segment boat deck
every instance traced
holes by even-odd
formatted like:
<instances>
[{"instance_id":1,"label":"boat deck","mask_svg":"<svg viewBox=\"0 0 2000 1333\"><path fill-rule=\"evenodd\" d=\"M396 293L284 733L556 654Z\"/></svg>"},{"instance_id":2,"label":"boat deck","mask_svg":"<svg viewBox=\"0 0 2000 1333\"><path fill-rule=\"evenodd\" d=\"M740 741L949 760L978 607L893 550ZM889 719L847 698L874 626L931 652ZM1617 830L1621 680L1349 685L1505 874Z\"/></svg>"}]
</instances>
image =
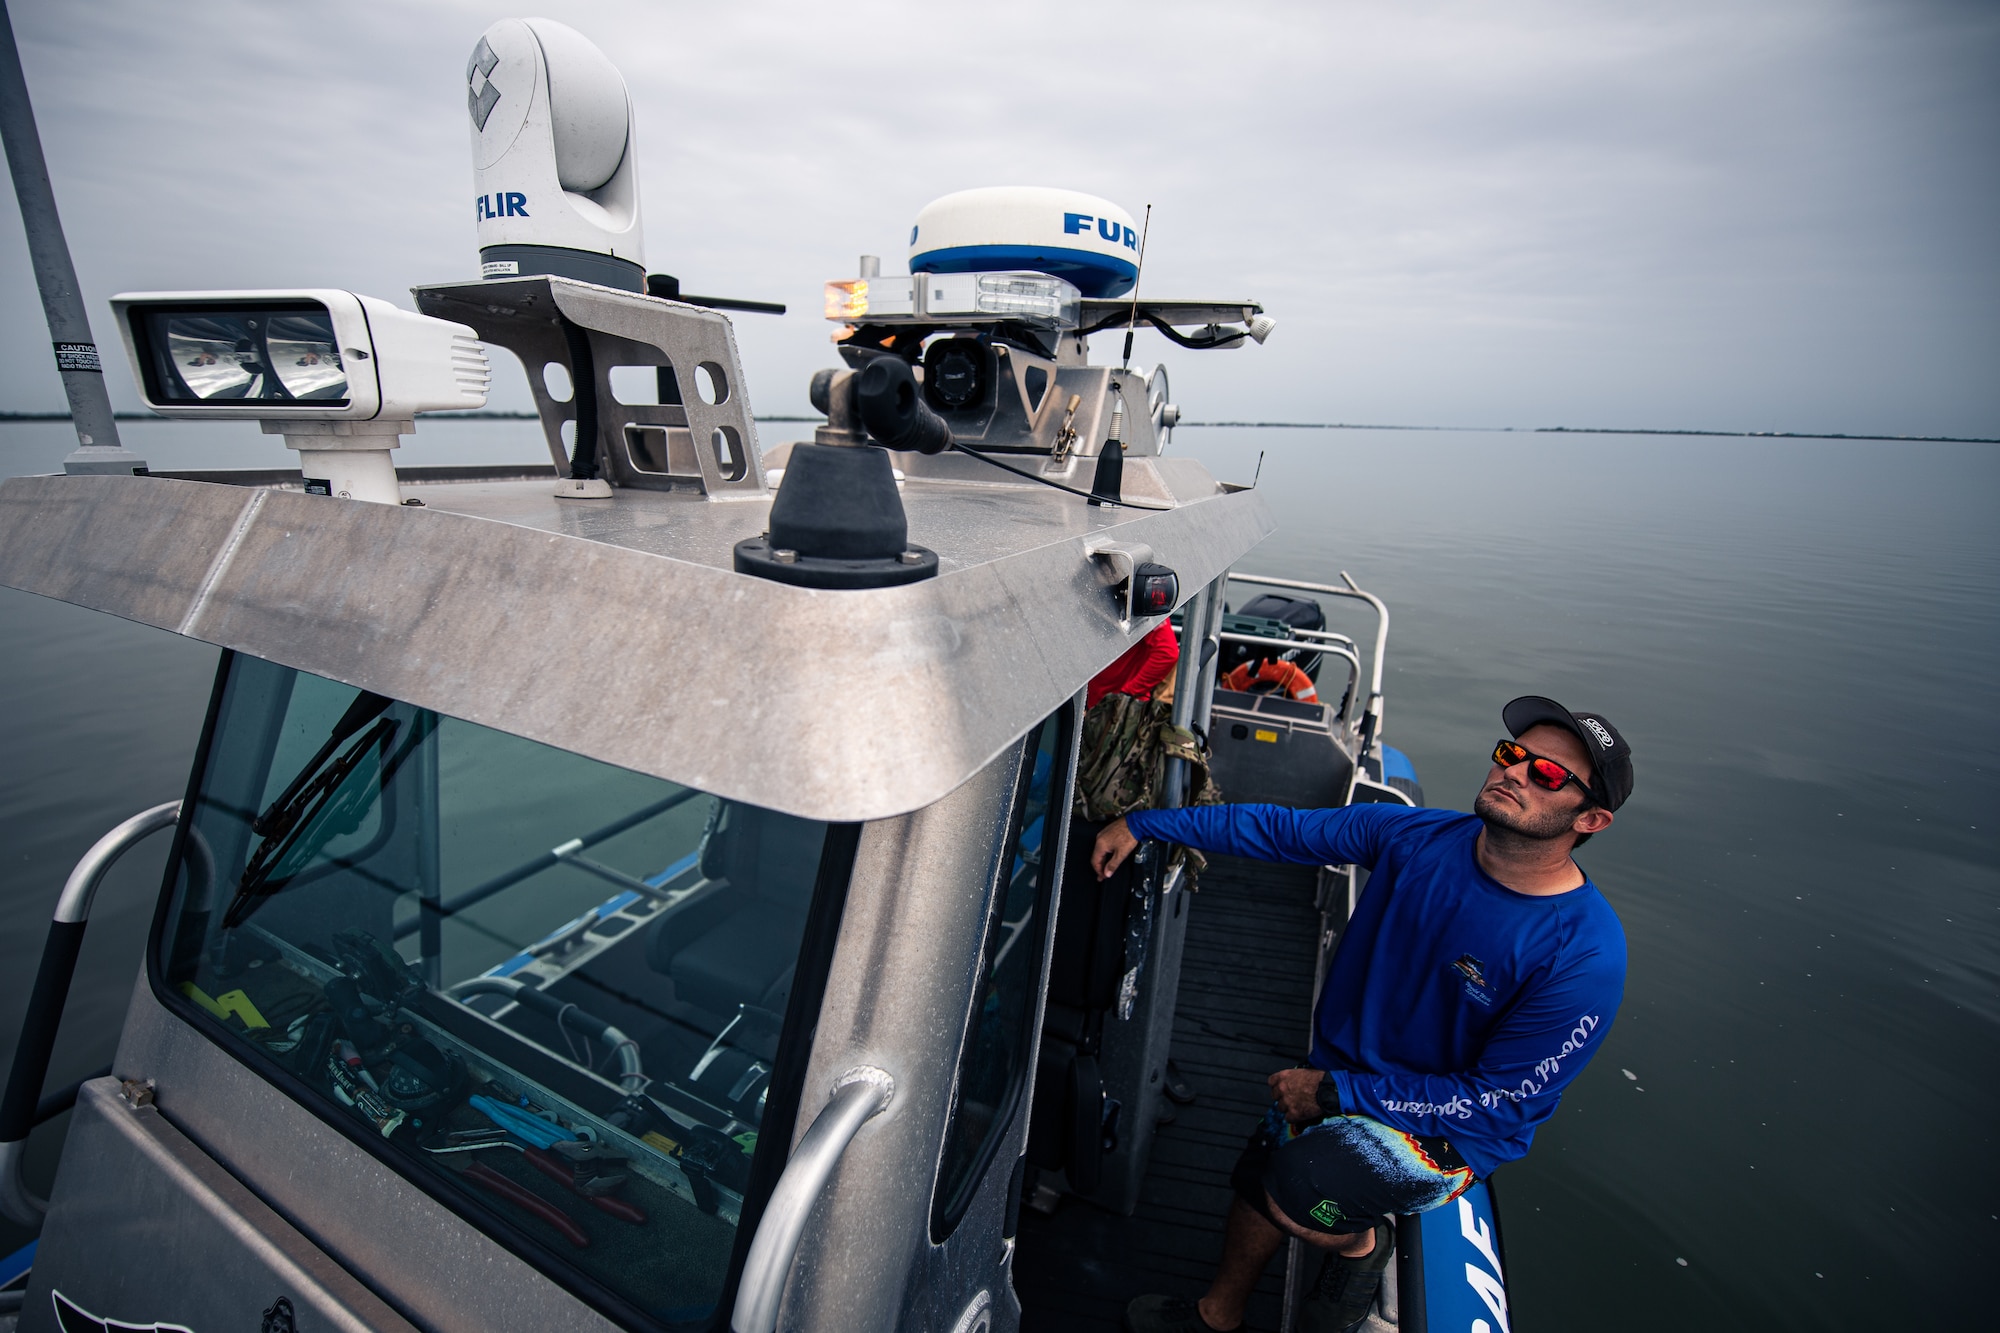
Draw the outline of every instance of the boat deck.
<instances>
[{"instance_id":1,"label":"boat deck","mask_svg":"<svg viewBox=\"0 0 2000 1333\"><path fill-rule=\"evenodd\" d=\"M1308 1047L1318 913L1314 905L1316 869L1214 857L1190 906L1172 1048L1174 1062L1197 1096L1159 1129L1137 1211L1128 1219L1068 1197L1050 1217L1023 1208L1014 1269L1026 1333L1094 1333L1120 1329L1123 1307L1133 1296L1155 1291L1198 1296L1205 1288L1220 1250L1222 1226L1231 1196L1227 1177L1251 1128L1269 1103L1264 1078L1303 1057ZM1273 1262L1249 1308L1244 1328L1269 1332L1279 1328L1283 1263Z\"/></svg>"}]
</instances>

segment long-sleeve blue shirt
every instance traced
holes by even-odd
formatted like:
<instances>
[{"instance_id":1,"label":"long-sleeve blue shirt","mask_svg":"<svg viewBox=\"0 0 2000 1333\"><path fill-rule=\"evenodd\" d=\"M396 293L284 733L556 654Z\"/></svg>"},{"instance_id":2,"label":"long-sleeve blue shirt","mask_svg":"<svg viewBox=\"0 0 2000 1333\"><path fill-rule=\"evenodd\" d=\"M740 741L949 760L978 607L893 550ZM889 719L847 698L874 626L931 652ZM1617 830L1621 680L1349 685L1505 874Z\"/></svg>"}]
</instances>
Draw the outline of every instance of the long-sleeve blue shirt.
<instances>
[{"instance_id":1,"label":"long-sleeve blue shirt","mask_svg":"<svg viewBox=\"0 0 2000 1333\"><path fill-rule=\"evenodd\" d=\"M1527 1153L1535 1127L1554 1113L1562 1091L1603 1043L1622 997L1627 956L1616 913L1592 883L1549 897L1519 894L1494 881L1476 863L1477 817L1452 811L1366 804L1338 809L1302 810L1270 805L1229 805L1135 812L1126 818L1133 835L1248 858L1305 864L1366 866L1372 873L1337 948L1315 1013L1312 1063L1332 1076L1346 1109L1415 1134L1445 1136L1480 1176Z\"/></svg>"}]
</instances>

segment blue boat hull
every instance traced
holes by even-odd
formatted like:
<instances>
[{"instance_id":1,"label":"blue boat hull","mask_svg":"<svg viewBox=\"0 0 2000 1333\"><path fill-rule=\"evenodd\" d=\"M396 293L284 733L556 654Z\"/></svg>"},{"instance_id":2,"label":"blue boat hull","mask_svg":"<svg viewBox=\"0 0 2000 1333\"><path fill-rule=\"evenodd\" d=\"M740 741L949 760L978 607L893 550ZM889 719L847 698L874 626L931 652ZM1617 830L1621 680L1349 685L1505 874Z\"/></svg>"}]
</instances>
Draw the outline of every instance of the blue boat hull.
<instances>
[{"instance_id":1,"label":"blue boat hull","mask_svg":"<svg viewBox=\"0 0 2000 1333\"><path fill-rule=\"evenodd\" d=\"M1492 1195L1486 1183L1478 1182L1453 1203L1424 1214L1402 1218L1398 1231L1399 1333L1510 1333L1500 1242Z\"/></svg>"}]
</instances>

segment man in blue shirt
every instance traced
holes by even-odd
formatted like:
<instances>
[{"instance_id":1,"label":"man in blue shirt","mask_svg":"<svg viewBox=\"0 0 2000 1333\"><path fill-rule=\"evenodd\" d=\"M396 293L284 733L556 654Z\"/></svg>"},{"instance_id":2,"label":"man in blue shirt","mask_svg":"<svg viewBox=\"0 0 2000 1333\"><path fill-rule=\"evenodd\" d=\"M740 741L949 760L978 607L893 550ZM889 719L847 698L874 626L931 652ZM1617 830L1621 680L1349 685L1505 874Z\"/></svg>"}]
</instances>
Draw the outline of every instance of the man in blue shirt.
<instances>
[{"instance_id":1,"label":"man in blue shirt","mask_svg":"<svg viewBox=\"0 0 2000 1333\"><path fill-rule=\"evenodd\" d=\"M1506 704L1502 718L1513 740L1499 741L1472 814L1371 803L1321 811L1255 804L1133 812L1100 833L1091 861L1100 877L1115 870L1143 838L1269 861L1365 867L1372 872L1334 955L1317 1007L1310 1065L1270 1076L1274 1104L1231 1176L1235 1191L1218 1272L1202 1300L1143 1295L1127 1308L1133 1333L1204 1333L1238 1328L1249 1293L1288 1233L1326 1252L1320 1275L1298 1312L1301 1333L1349 1329L1366 1319L1391 1253L1387 1215L1420 1212L1449 1202L1500 1165L1523 1156L1566 1087L1603 1043L1622 997L1627 952L1619 919L1571 855L1576 846L1607 827L1633 787L1630 748L1606 719L1530 695Z\"/></svg>"}]
</instances>

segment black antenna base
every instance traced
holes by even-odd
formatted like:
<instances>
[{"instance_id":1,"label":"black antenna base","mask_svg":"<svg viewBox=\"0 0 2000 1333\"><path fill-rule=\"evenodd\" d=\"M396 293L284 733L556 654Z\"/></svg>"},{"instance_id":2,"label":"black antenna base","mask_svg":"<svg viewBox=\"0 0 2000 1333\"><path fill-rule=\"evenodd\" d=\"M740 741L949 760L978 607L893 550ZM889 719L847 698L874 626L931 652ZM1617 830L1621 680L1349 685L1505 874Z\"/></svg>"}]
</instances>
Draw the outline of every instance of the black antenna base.
<instances>
[{"instance_id":1,"label":"black antenna base","mask_svg":"<svg viewBox=\"0 0 2000 1333\"><path fill-rule=\"evenodd\" d=\"M939 570L936 552L908 544L907 520L887 452L879 447L799 443L792 448L777 498L772 502L769 533L737 542L732 561L735 571L798 586L826 589L867 589L902 585L934 577Z\"/></svg>"}]
</instances>

